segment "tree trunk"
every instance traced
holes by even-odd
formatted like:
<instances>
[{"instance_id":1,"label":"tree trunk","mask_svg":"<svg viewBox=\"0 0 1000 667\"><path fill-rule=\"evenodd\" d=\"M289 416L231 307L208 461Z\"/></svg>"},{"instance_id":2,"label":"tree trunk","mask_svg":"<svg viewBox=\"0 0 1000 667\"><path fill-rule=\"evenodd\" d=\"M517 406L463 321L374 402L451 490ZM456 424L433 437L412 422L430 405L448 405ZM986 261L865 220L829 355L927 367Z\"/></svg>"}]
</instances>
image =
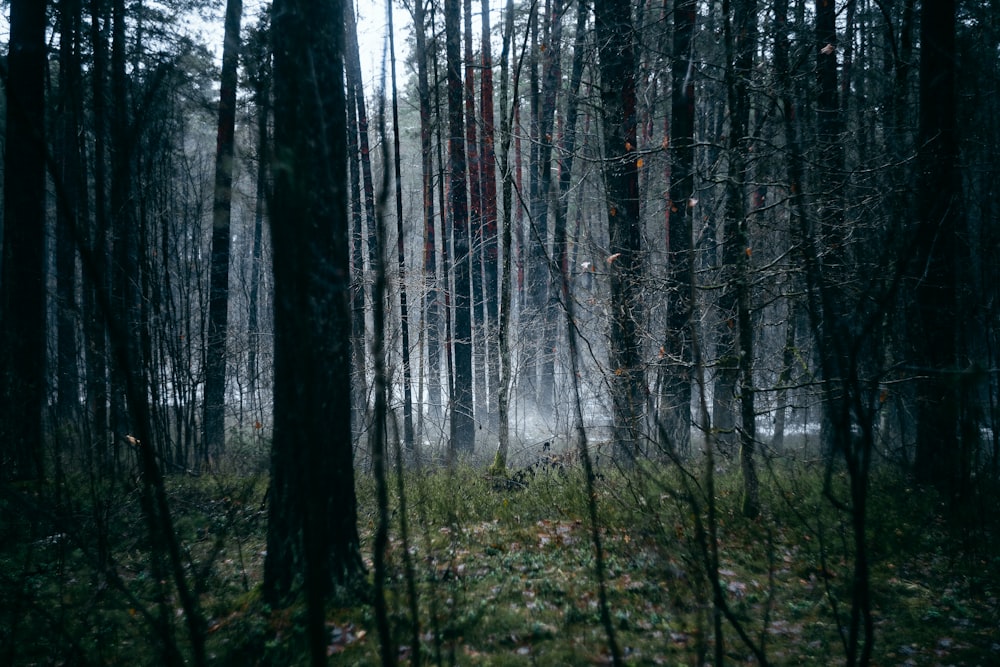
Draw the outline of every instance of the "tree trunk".
<instances>
[{"instance_id":1,"label":"tree trunk","mask_svg":"<svg viewBox=\"0 0 1000 667\"><path fill-rule=\"evenodd\" d=\"M728 137L728 175L726 181L726 194L723 260L723 292L719 300L722 314L720 376L715 388L716 406L721 408L725 418L716 417L716 427L721 430L722 422L733 425L733 434L719 433L734 444L738 442L744 490L742 512L751 519L759 514L758 481L753 457L756 441L753 374L754 335L750 304L750 266L752 250L747 229L749 213L747 206L747 173L750 154L749 135L750 105L749 87L756 44L756 0L725 0L723 4L725 17L724 35L727 58L725 73L730 123ZM739 425L733 417L740 414Z\"/></svg>"},{"instance_id":2,"label":"tree trunk","mask_svg":"<svg viewBox=\"0 0 1000 667\"><path fill-rule=\"evenodd\" d=\"M93 53L93 65L92 88L94 136L93 174L94 208L89 248L93 258L94 266L84 292L84 303L87 379L86 388L88 421L91 425L91 438L96 448L94 456L98 471L111 472L112 453L109 448L108 379L108 352L105 314L99 305L108 292L107 249L109 220L107 201L107 138L108 126L106 98L107 58L107 42L100 29L105 12L102 0L92 0L90 5L91 33L91 46Z\"/></svg>"},{"instance_id":3,"label":"tree trunk","mask_svg":"<svg viewBox=\"0 0 1000 667\"><path fill-rule=\"evenodd\" d=\"M693 274L692 226L694 199L695 62L692 44L696 20L696 4L694 0L683 0L674 13L673 54L671 93L670 139L671 154L669 200L667 210L667 286L669 290L666 317L666 335L660 363L661 379L661 394L659 398L660 446L666 450L685 454L690 451L693 362L690 335L691 318L694 305L691 301Z\"/></svg>"},{"instance_id":4,"label":"tree trunk","mask_svg":"<svg viewBox=\"0 0 1000 667\"><path fill-rule=\"evenodd\" d=\"M355 592L364 582L364 566L360 555L350 419L351 363L350 259L349 225L346 207L346 122L343 69L345 7L338 1L321 4L304 0L277 0L273 6L275 159L273 205L271 212L275 298L275 386L270 498L263 592L271 605L285 605L301 592L307 596L309 642L314 665L326 663L325 601L332 592Z\"/></svg>"},{"instance_id":5,"label":"tree trunk","mask_svg":"<svg viewBox=\"0 0 1000 667\"><path fill-rule=\"evenodd\" d=\"M433 135L431 95L428 78L428 51L426 35L426 17L423 1L414 1L411 12L414 26L415 49L414 56L417 67L417 91L419 103L422 177L423 222L424 238L423 268L426 292L424 298L424 328L427 352L426 389L428 414L433 419L439 419L442 413L440 353L441 349L439 308L440 294L437 278L434 183Z\"/></svg>"},{"instance_id":6,"label":"tree trunk","mask_svg":"<svg viewBox=\"0 0 1000 667\"><path fill-rule=\"evenodd\" d=\"M609 358L615 446L619 460L633 461L639 453L645 398L645 385L638 328L642 320L640 290L642 271L636 132L636 64L630 2L626 0L610 0L595 5L595 27L599 50L601 87L601 104L604 139L602 155L606 194L606 207L610 244L607 261L611 284Z\"/></svg>"},{"instance_id":7,"label":"tree trunk","mask_svg":"<svg viewBox=\"0 0 1000 667\"><path fill-rule=\"evenodd\" d=\"M562 0L552 0L550 11L550 22L546 31L547 43L544 52L540 131L540 173L538 217L535 221L539 236L538 241L543 247L543 256L547 257L546 293L542 317L543 331L539 340L541 369L538 387L538 414L544 419L550 419L554 415L556 394L555 369L558 330L561 259L564 254L565 234L558 240L553 233L552 252L546 253L544 248L548 241L548 213L551 200L552 180L552 157L555 140L557 92L562 83L561 62L562 18L564 13Z\"/></svg>"},{"instance_id":8,"label":"tree trunk","mask_svg":"<svg viewBox=\"0 0 1000 667\"><path fill-rule=\"evenodd\" d=\"M393 152L397 233L397 254L401 336L404 403L404 422L403 443L407 451L414 452L414 434L412 410L410 347L407 293L406 293L403 214L403 200L400 155L400 136L396 78L396 62L394 48L394 36L390 7L389 12L389 43L391 70L391 94L393 130Z\"/></svg>"},{"instance_id":9,"label":"tree trunk","mask_svg":"<svg viewBox=\"0 0 1000 667\"><path fill-rule=\"evenodd\" d=\"M218 457L225 449L226 350L228 323L230 239L238 55L240 48L240 26L242 14L242 0L227 0L226 7L219 108L218 116L213 215L213 227L210 260L210 297L207 330L204 417L204 452L210 459Z\"/></svg>"},{"instance_id":10,"label":"tree trunk","mask_svg":"<svg viewBox=\"0 0 1000 667\"><path fill-rule=\"evenodd\" d=\"M0 475L5 480L43 479L43 416L46 400L46 317L45 223L46 202L45 175L44 90L46 71L46 3L42 0L14 0L11 4L9 51L7 58L6 105L6 140L4 158L4 203L2 265L0 269L0 333L3 337L0 366Z\"/></svg>"},{"instance_id":11,"label":"tree trunk","mask_svg":"<svg viewBox=\"0 0 1000 667\"><path fill-rule=\"evenodd\" d=\"M362 205L360 153L359 149L356 92L349 76L346 92L348 136L347 140L352 251L351 256L352 298L352 344L354 361L352 391L352 420L356 433L365 430L362 426L365 422L368 403L367 382L367 349L365 295L366 291L364 237L364 218Z\"/></svg>"},{"instance_id":12,"label":"tree trunk","mask_svg":"<svg viewBox=\"0 0 1000 667\"><path fill-rule=\"evenodd\" d=\"M482 151L481 185L483 202L482 219L483 289L484 293L483 320L486 328L487 360L487 384L490 388L490 395L487 399L486 414L487 425L491 430L496 426L498 417L498 403L492 399L505 389L499 389L500 366L496 327L498 315L498 304L497 191L494 140L494 92L490 37L489 0L481 0L482 30L480 98L482 121L481 135ZM478 273L473 279L479 280Z\"/></svg>"},{"instance_id":13,"label":"tree trunk","mask_svg":"<svg viewBox=\"0 0 1000 667\"><path fill-rule=\"evenodd\" d=\"M471 236L470 256L471 300L470 316L473 320L473 366L475 414L481 429L488 402L486 375L487 345L485 338L488 324L484 319L474 317L483 312L481 307L485 298L482 276L483 262L482 248L483 242L482 213L484 205L482 186L481 164L475 105L475 70L477 66L473 53L472 0L464 0L464 66L465 134L469 192L469 229Z\"/></svg>"},{"instance_id":14,"label":"tree trunk","mask_svg":"<svg viewBox=\"0 0 1000 667\"><path fill-rule=\"evenodd\" d=\"M827 0L816 0L815 46L818 88L816 104L817 178L825 189L817 194L819 231L816 249L821 279L816 286L823 315L820 328L821 362L825 392L822 419L822 437L825 454L831 455L844 448L849 437L850 424L841 423L846 399L842 394L843 376L848 363L845 346L848 314L840 305L846 301L838 297L844 288L846 263L843 194L844 175L843 115L839 99L837 17L835 2Z\"/></svg>"},{"instance_id":15,"label":"tree trunk","mask_svg":"<svg viewBox=\"0 0 1000 667\"><path fill-rule=\"evenodd\" d=\"M79 139L82 80L79 55L79 40L81 20L81 6L79 0L71 0L61 3L59 18L60 43L59 50L59 97L57 108L59 134L55 150L62 195L57 198L56 249L57 341L57 411L61 427L72 428L79 409L80 396L79 391L78 336L79 310L76 298L76 240L81 237L81 205L82 163Z\"/></svg>"},{"instance_id":16,"label":"tree trunk","mask_svg":"<svg viewBox=\"0 0 1000 667\"><path fill-rule=\"evenodd\" d=\"M957 287L959 231L964 228L958 162L956 79L956 3L952 0L923 3L920 22L919 155L919 216L915 231L916 252L910 275L912 281L915 365L922 377L917 386L917 409L918 421L915 466L917 480L936 484L948 494L961 493L965 482L958 434L961 395L959 390L961 379L957 372L960 329L959 295Z\"/></svg>"},{"instance_id":17,"label":"tree trunk","mask_svg":"<svg viewBox=\"0 0 1000 667\"><path fill-rule=\"evenodd\" d=\"M353 156L358 154L360 161L361 182L363 186L364 206L366 221L368 266L373 267L377 260L375 222L375 196L370 154L369 125L363 83L356 24L353 9L348 5L345 13L346 57L346 75L347 87L351 89L348 99L353 98L356 123L348 129L357 136L358 153L352 153L352 159L358 159ZM367 288L369 308L375 309L383 305L375 303L372 284L362 277L360 284ZM361 375L360 395L365 401L367 396L367 369L363 367ZM364 324L364 310L361 315Z\"/></svg>"},{"instance_id":18,"label":"tree trunk","mask_svg":"<svg viewBox=\"0 0 1000 667\"><path fill-rule=\"evenodd\" d=\"M473 409L469 227L463 111L460 43L461 6L458 0L445 0L445 21L448 94L450 189L450 203L454 253L454 392L451 403L450 448L451 453L472 453L475 445L475 425Z\"/></svg>"},{"instance_id":19,"label":"tree trunk","mask_svg":"<svg viewBox=\"0 0 1000 667\"><path fill-rule=\"evenodd\" d=\"M247 362L248 390L255 398L260 387L258 356L261 348L260 343L259 307L263 252L263 224L266 204L269 200L270 138L269 130L271 85L270 80L270 50L259 43L269 40L269 32L259 36L254 46L258 48L253 55L253 71L250 75L253 89L257 115L257 162L253 236L252 240L248 316L248 337L249 341Z\"/></svg>"},{"instance_id":20,"label":"tree trunk","mask_svg":"<svg viewBox=\"0 0 1000 667\"><path fill-rule=\"evenodd\" d=\"M110 214L112 251L111 286L112 316L125 334L117 340L111 339L112 347L122 346L124 350L114 350L111 359L111 425L118 444L135 429L129 411L126 398L128 385L144 386L145 382L141 353L141 329L142 323L139 287L142 269L138 260L138 227L134 213L132 178L134 136L130 129L128 83L126 65L125 0L114 0L112 8L111 77L110 130L111 146ZM136 395L146 395L143 390Z\"/></svg>"}]
</instances>

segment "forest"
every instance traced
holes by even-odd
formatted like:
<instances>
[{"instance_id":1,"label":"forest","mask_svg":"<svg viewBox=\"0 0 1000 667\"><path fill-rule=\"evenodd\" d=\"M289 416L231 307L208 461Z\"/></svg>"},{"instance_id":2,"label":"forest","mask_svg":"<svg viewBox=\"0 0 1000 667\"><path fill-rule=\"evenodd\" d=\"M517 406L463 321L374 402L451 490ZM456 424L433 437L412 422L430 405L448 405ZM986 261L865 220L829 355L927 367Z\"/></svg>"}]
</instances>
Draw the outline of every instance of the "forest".
<instances>
[{"instance_id":1,"label":"forest","mask_svg":"<svg viewBox=\"0 0 1000 667\"><path fill-rule=\"evenodd\" d=\"M0 230L0 663L14 665L987 665L1000 663L1000 5L998 0L389 0L383 4L343 0L6 0L0 4L2 187Z\"/></svg>"}]
</instances>

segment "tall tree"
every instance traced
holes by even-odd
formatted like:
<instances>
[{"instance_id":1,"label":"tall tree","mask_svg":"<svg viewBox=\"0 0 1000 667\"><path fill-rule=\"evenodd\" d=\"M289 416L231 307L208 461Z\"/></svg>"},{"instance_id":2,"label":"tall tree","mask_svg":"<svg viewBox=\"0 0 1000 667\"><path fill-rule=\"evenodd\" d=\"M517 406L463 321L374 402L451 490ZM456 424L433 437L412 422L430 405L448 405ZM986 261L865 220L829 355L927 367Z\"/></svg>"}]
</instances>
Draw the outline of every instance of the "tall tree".
<instances>
[{"instance_id":1,"label":"tall tree","mask_svg":"<svg viewBox=\"0 0 1000 667\"><path fill-rule=\"evenodd\" d=\"M445 18L450 179L449 190L454 256L454 333L452 342L454 349L454 392L452 396L450 415L451 452L473 452L475 443L475 425L473 411L470 270L468 198L463 112L463 95L461 46L461 5L459 0L445 0Z\"/></svg>"},{"instance_id":2,"label":"tall tree","mask_svg":"<svg viewBox=\"0 0 1000 667\"><path fill-rule=\"evenodd\" d=\"M692 223L694 200L694 139L696 66L693 41L696 18L696 0L684 0L677 5L674 15L671 80L670 146L671 150L667 240L667 283L668 293L665 342L661 357L661 394L659 398L660 447L686 453L690 450L692 382L693 377L690 323L692 312L691 287L693 278Z\"/></svg>"},{"instance_id":3,"label":"tall tree","mask_svg":"<svg viewBox=\"0 0 1000 667\"><path fill-rule=\"evenodd\" d=\"M844 180L843 117L838 84L838 41L836 1L832 0L815 0L815 42L817 90L816 105L816 174L824 189L816 194L818 202L817 268L822 279L816 286L818 297L816 304L824 311L814 319L820 323L821 348L820 352L826 399L823 405L823 440L827 453L834 453L838 439L848 434L837 434L838 411L846 404L839 386L848 364L845 330L848 314L841 306L847 300L839 299L837 293L844 288L846 262L843 195Z\"/></svg>"},{"instance_id":4,"label":"tall tree","mask_svg":"<svg viewBox=\"0 0 1000 667\"><path fill-rule=\"evenodd\" d=\"M466 146L469 194L469 229L471 240L469 261L471 284L471 317L473 321L473 370L475 405L475 413L481 422L487 408L486 369L487 347L485 336L488 323L480 317L484 300L484 285L482 280L483 242L482 212L485 204L483 197L480 147L475 101L475 74L479 64L474 57L473 46L472 0L463 0L464 83Z\"/></svg>"},{"instance_id":5,"label":"tall tree","mask_svg":"<svg viewBox=\"0 0 1000 667\"><path fill-rule=\"evenodd\" d=\"M426 337L427 359L427 399L429 415L436 418L441 415L440 320L439 310L440 294L437 279L437 256L435 227L434 168L432 110L428 66L429 51L426 35L426 14L423 0L413 0L411 11L414 26L415 50L414 55L417 67L417 91L419 104L422 187L424 244L423 267L425 285L424 308L424 332Z\"/></svg>"},{"instance_id":6,"label":"tall tree","mask_svg":"<svg viewBox=\"0 0 1000 667\"><path fill-rule=\"evenodd\" d=\"M603 137L603 167L606 195L606 211L609 235L610 307L609 361L615 444L619 456L628 460L637 457L645 402L644 372L639 335L639 324L642 320L639 282L642 269L638 174L638 154L636 140L636 65L631 4L628 0L609 0L595 4L595 32L599 49Z\"/></svg>"},{"instance_id":7,"label":"tall tree","mask_svg":"<svg viewBox=\"0 0 1000 667\"><path fill-rule=\"evenodd\" d=\"M397 258L401 332L404 404L404 444L407 449L412 451L414 447L414 434L412 408L409 319L406 287L403 214L403 200L401 166L400 135L396 78L396 63L394 47L394 33L392 19L392 8L390 3L387 7L389 45L391 69L391 93L393 136L393 157L395 189L397 241Z\"/></svg>"},{"instance_id":8,"label":"tall tree","mask_svg":"<svg viewBox=\"0 0 1000 667\"><path fill-rule=\"evenodd\" d=\"M264 594L271 604L287 604L298 592L306 594L309 613L309 637L314 665L326 660L325 600L333 590L351 590L364 582L364 567L360 555L351 432L351 336L349 230L347 211L346 110L343 70L345 8L340 1L276 0L272 8L274 56L274 187L271 214L275 300L274 348L275 356L274 421Z\"/></svg>"},{"instance_id":9,"label":"tall tree","mask_svg":"<svg viewBox=\"0 0 1000 667\"><path fill-rule=\"evenodd\" d=\"M107 237L109 221L107 195L107 129L108 119L106 99L107 58L108 44L101 27L106 15L106 3L101 0L90 0L90 37L92 56L91 98L92 102L92 122L95 129L93 147L93 213L88 247L93 258L95 273L85 285L83 296L85 327L86 377L86 401L92 440L96 443L96 458L103 464L97 469L110 471L111 451L108 447L109 422L108 403L108 350L104 314L99 305L107 289ZM104 549L99 549L99 555L105 555Z\"/></svg>"},{"instance_id":10,"label":"tall tree","mask_svg":"<svg viewBox=\"0 0 1000 667\"><path fill-rule=\"evenodd\" d=\"M540 173L537 210L533 218L533 235L537 232L537 242L541 248L540 258L551 260L542 264L545 270L542 284L544 304L542 316L543 330L539 339L541 371L538 383L537 403L540 417L551 417L555 406L555 354L557 346L557 321L559 317L556 307L559 297L560 276L561 266L550 263L562 258L565 237L557 240L554 235L552 253L548 248L548 214L550 206L552 183L552 171L551 164L555 141L556 109L557 93L562 81L561 54L563 6L562 0L551 0L546 31L547 38L543 53L543 75L539 129L539 161Z\"/></svg>"},{"instance_id":11,"label":"tall tree","mask_svg":"<svg viewBox=\"0 0 1000 667\"><path fill-rule=\"evenodd\" d=\"M729 116L724 242L723 256L724 288L719 302L722 315L720 377L715 389L716 403L728 417L721 423L716 416L716 428L730 427L732 442L739 442L741 470L744 482L743 514L755 518L759 512L758 483L754 459L756 436L755 392L753 380L754 334L750 303L750 262L752 254L748 230L748 164L751 149L749 127L751 111L750 84L757 31L756 0L724 0L724 38L727 56L725 73ZM741 415L739 425L735 424L733 414Z\"/></svg>"},{"instance_id":12,"label":"tall tree","mask_svg":"<svg viewBox=\"0 0 1000 667\"><path fill-rule=\"evenodd\" d=\"M491 37L489 7L489 0L482 0L481 17L482 30L480 100L482 120L481 135L481 180L483 207L481 212L484 298L482 318L487 328L487 377L491 395L487 401L487 423L492 427L497 423L497 398L500 372L499 351L496 342L496 324L498 320L498 221L495 141L493 66L490 45Z\"/></svg>"},{"instance_id":13,"label":"tall tree","mask_svg":"<svg viewBox=\"0 0 1000 667\"><path fill-rule=\"evenodd\" d=\"M256 395L259 384L258 358L260 347L259 301L263 264L263 222L269 187L270 118L271 75L270 71L269 26L265 14L251 33L246 63L256 109L256 131L257 161L253 236L251 252L251 269L248 311L248 332L249 344L247 360L248 389L251 395Z\"/></svg>"},{"instance_id":14,"label":"tall tree","mask_svg":"<svg viewBox=\"0 0 1000 667\"><path fill-rule=\"evenodd\" d=\"M373 267L377 261L375 193L370 151L369 124L361 65L356 22L352 5L348 4L345 16L345 70L348 92L348 102L353 101L352 108L347 117L355 121L349 125L351 152L349 157L353 182L357 183L356 170L360 169L366 225L368 266ZM356 396L360 398L362 408L367 398L367 371L360 353L366 342L362 340L355 343L359 365L359 386L355 388ZM355 277L357 289L362 290L367 286L368 302L371 308L382 307L375 300L373 283L364 280L360 254L355 259ZM363 335L365 329L364 310L356 311L355 333ZM352 191L352 213L356 213L354 191ZM356 243L360 243L360 226L355 237ZM357 215L354 222L359 223Z\"/></svg>"},{"instance_id":15,"label":"tall tree","mask_svg":"<svg viewBox=\"0 0 1000 667\"><path fill-rule=\"evenodd\" d=\"M44 90L46 71L46 2L42 0L12 0L11 5L9 50L7 57L6 87L7 107L4 161L4 201L2 264L0 268L0 402L0 475L6 479L43 478L43 413L46 401L46 364L45 177Z\"/></svg>"},{"instance_id":16,"label":"tall tree","mask_svg":"<svg viewBox=\"0 0 1000 667\"><path fill-rule=\"evenodd\" d=\"M81 119L82 75L80 60L80 30L82 19L80 0L70 0L60 3L59 22L59 95L57 105L58 126L55 153L62 196L57 197L56 252L57 336L56 371L59 420L66 426L74 419L79 407L78 327L76 289L76 235L79 230L82 193L82 162L79 137Z\"/></svg>"},{"instance_id":17,"label":"tall tree","mask_svg":"<svg viewBox=\"0 0 1000 667\"><path fill-rule=\"evenodd\" d=\"M212 237L210 260L210 296L207 328L204 421L204 452L208 457L218 456L224 450L225 436L226 345L227 341L229 294L230 235L232 200L233 166L238 56L240 48L240 28L242 13L242 0L227 0L225 17L221 80L218 114Z\"/></svg>"},{"instance_id":18,"label":"tall tree","mask_svg":"<svg viewBox=\"0 0 1000 667\"><path fill-rule=\"evenodd\" d=\"M919 158L918 195L919 211L915 237L916 249L911 271L911 284L913 291L913 341L917 371L922 378L917 385L917 410L918 420L915 471L919 480L938 484L950 493L959 493L963 479L962 450L958 435L959 403L958 345L959 321L957 278L959 235L963 220L958 160L956 81L956 0L928 0L923 3L920 17Z\"/></svg>"}]
</instances>

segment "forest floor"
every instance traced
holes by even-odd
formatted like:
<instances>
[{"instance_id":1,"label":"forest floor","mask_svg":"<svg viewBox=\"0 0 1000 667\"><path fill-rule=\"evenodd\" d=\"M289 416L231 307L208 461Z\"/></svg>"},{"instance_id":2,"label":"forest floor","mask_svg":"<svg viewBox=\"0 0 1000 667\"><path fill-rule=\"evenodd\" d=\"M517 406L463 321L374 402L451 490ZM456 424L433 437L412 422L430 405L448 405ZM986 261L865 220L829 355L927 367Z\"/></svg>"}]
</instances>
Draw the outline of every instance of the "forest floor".
<instances>
[{"instance_id":1,"label":"forest floor","mask_svg":"<svg viewBox=\"0 0 1000 667\"><path fill-rule=\"evenodd\" d=\"M579 470L540 470L520 484L503 485L472 466L406 475L409 545L402 544L398 512L394 511L386 592L400 664L414 664L416 635L422 665L611 665L609 627L626 665L712 665L716 660L712 579L730 616L721 620L724 659L734 664L824 665L844 663L851 624L854 549L850 518L823 495L823 470L774 460L762 470L762 515L753 521L741 517L739 477L721 467L714 476L716 565L712 565L711 521L702 473L689 478L668 467L600 473L595 487L608 616L603 616L584 480ZM105 487L70 479L45 490L0 494L0 662L7 664L162 664L163 646L172 643L189 655L184 616L168 571L152 558L138 490L122 483ZM878 665L1000 665L1000 550L996 499L956 512L900 475L874 474L867 525L874 638L871 662ZM214 665L288 665L304 663L304 607L272 611L260 599L266 529L265 478L261 474L167 478L174 524L183 548L187 578L198 594L207 625L207 660ZM377 665L379 641L370 604L342 599L328 614L331 665ZM371 481L358 483L363 548L371 572L370 543L377 518ZM418 623L408 613L403 553L410 555L418 597ZM830 490L836 498L847 482L835 472Z\"/></svg>"}]
</instances>

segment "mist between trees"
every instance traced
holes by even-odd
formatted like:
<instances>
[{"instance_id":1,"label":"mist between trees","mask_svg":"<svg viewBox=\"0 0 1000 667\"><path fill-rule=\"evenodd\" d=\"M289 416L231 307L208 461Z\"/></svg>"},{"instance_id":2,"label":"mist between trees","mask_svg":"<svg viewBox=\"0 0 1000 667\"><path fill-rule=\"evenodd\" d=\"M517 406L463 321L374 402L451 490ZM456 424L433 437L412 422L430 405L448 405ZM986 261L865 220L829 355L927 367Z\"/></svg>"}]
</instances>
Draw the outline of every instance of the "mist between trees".
<instances>
[{"instance_id":1,"label":"mist between trees","mask_svg":"<svg viewBox=\"0 0 1000 667\"><path fill-rule=\"evenodd\" d=\"M578 485L602 660L630 661L614 615L616 577L608 530L636 530L651 499L670 499L687 534L695 609L681 654L697 661L779 662L766 643L771 608L759 619L735 600L721 525L776 526L785 480L808 479L839 543L819 546L822 573L835 558L844 580L825 591L837 658L853 665L889 658L878 648L881 514L893 483L931 494L927 514L962 532L963 564L996 573L996 494L1000 473L998 113L1000 27L995 3L951 0L568 2L402 1L411 26L403 43L387 15L387 56L379 83L366 85L352 3L284 0L245 12L241 0L226 0L222 67L185 26L212 3L109 0L11 0L7 58L2 62L4 135L2 258L0 266L0 492L5 592L0 649L15 662L51 658L83 664L120 659L104 643L134 631L78 622L88 608L122 608L148 630L146 654L155 663L218 662L217 618L242 603L212 592L222 553L238 548L242 590L259 592L259 617L301 605L301 653L282 653L272 636L270 665L293 655L320 665L346 645L330 638L331 608L364 606L380 664L454 658L459 641L439 626L423 563L408 556L435 513L422 479L455 475L504 508L556 474ZM68 558L73 572L109 592L78 604L51 592ZM216 508L215 547L189 521L194 496ZM15 629L56 627L71 616L62 641L22 641ZM443 517L452 536L471 523L456 497ZM40 543L73 549L54 560ZM724 487L738 498L725 521Z\"/></svg>"}]
</instances>

